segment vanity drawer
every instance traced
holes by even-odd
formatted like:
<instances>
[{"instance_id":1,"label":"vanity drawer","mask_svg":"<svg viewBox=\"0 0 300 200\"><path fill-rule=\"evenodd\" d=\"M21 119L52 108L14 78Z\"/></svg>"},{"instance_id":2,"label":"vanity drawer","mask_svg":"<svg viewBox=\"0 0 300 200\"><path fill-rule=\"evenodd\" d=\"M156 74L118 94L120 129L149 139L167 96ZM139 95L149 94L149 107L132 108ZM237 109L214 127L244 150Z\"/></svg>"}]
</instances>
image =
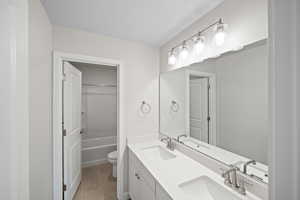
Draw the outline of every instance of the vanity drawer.
<instances>
[{"instance_id":1,"label":"vanity drawer","mask_svg":"<svg viewBox=\"0 0 300 200\"><path fill-rule=\"evenodd\" d=\"M149 172L138 159L131 151L129 154L129 168L134 168L136 172L139 176L143 177L142 178L150 188L153 191L155 191L155 181L151 174Z\"/></svg>"}]
</instances>

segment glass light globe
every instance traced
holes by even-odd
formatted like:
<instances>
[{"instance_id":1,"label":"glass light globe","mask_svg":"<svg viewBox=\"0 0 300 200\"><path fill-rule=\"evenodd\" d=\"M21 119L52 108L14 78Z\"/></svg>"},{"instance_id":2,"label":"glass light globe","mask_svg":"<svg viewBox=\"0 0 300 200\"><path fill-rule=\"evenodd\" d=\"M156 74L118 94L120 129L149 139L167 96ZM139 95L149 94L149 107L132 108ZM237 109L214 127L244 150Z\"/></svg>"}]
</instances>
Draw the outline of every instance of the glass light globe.
<instances>
[{"instance_id":1,"label":"glass light globe","mask_svg":"<svg viewBox=\"0 0 300 200\"><path fill-rule=\"evenodd\" d=\"M172 53L171 53L168 58L168 64L171 65L175 65L177 61L177 60L176 56Z\"/></svg>"},{"instance_id":2,"label":"glass light globe","mask_svg":"<svg viewBox=\"0 0 300 200\"><path fill-rule=\"evenodd\" d=\"M184 45L181 50L179 55L182 60L185 60L188 56L189 53L186 47Z\"/></svg>"},{"instance_id":3,"label":"glass light globe","mask_svg":"<svg viewBox=\"0 0 300 200\"><path fill-rule=\"evenodd\" d=\"M198 38L197 39L195 42L194 46L194 50L196 54L200 54L203 50L205 46L204 39L204 37L202 36Z\"/></svg>"},{"instance_id":4,"label":"glass light globe","mask_svg":"<svg viewBox=\"0 0 300 200\"><path fill-rule=\"evenodd\" d=\"M226 35L224 28L225 30L224 24L219 24L218 23L216 32L215 37L215 41L217 46L220 46L224 44Z\"/></svg>"}]
</instances>

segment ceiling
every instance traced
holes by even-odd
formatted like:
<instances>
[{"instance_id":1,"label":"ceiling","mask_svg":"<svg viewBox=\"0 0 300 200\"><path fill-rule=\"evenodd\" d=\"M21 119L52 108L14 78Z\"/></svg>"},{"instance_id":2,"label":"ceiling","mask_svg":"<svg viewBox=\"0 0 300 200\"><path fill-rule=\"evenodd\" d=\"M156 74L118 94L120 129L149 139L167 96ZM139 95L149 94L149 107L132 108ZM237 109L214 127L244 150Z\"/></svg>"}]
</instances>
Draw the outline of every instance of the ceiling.
<instances>
[{"instance_id":1,"label":"ceiling","mask_svg":"<svg viewBox=\"0 0 300 200\"><path fill-rule=\"evenodd\" d=\"M53 24L84 30L100 34L122 39L142 42L154 46L160 46L169 40L219 4L224 0L41 0Z\"/></svg>"}]
</instances>

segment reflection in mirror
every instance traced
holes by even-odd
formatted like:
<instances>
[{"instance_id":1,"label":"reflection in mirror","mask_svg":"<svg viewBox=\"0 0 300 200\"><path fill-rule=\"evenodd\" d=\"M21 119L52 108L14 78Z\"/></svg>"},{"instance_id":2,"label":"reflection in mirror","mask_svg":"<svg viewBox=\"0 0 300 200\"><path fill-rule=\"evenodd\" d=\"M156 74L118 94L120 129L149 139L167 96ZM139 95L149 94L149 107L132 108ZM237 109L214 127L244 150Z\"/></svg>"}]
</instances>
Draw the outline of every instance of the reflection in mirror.
<instances>
[{"instance_id":1,"label":"reflection in mirror","mask_svg":"<svg viewBox=\"0 0 300 200\"><path fill-rule=\"evenodd\" d=\"M252 159L256 161L249 164L247 174L256 177L260 180L267 182L268 166L267 168L268 130L268 71L267 48L267 41L263 40L247 46L241 50L224 54L217 58L209 59L203 62L161 74L160 81L160 132L174 138L184 134L186 138L180 137L181 142L189 146L229 165L234 164L238 166L242 170L245 163Z\"/></svg>"}]
</instances>

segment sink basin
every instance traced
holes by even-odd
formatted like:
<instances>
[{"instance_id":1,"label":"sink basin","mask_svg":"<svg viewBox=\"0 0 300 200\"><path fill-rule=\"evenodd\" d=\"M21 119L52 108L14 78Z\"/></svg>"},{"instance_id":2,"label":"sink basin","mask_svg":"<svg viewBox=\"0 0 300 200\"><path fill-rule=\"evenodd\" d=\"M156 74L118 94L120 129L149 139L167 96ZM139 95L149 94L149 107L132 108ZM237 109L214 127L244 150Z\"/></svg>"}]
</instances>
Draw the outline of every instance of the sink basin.
<instances>
[{"instance_id":1,"label":"sink basin","mask_svg":"<svg viewBox=\"0 0 300 200\"><path fill-rule=\"evenodd\" d=\"M198 199L213 200L243 200L240 198L232 192L228 190L228 189L206 176L202 176L197 178L180 184L179 186L187 196L191 199L200 200Z\"/></svg>"},{"instance_id":2,"label":"sink basin","mask_svg":"<svg viewBox=\"0 0 300 200\"><path fill-rule=\"evenodd\" d=\"M145 156L146 157L154 159L168 160L172 159L176 157L177 156L173 154L167 150L162 147L158 145L154 146L153 146L145 148L142 149L142 152Z\"/></svg>"}]
</instances>

